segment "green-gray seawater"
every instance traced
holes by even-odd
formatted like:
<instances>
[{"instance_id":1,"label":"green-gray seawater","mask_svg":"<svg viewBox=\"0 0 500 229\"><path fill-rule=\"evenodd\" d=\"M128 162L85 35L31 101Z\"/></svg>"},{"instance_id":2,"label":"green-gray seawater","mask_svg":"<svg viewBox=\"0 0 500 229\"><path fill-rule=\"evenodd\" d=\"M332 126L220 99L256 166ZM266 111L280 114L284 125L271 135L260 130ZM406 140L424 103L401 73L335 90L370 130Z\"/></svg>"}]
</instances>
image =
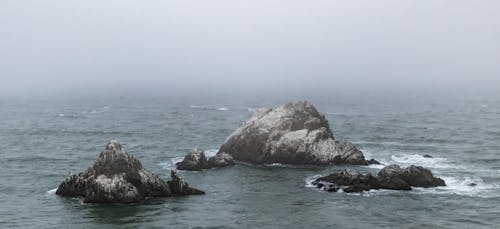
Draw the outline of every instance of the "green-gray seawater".
<instances>
[{"instance_id":1,"label":"green-gray seawater","mask_svg":"<svg viewBox=\"0 0 500 229\"><path fill-rule=\"evenodd\" d=\"M68 174L82 171L92 164L109 139L118 138L129 153L139 159L146 168L168 180L170 168L191 149L197 147L213 154L227 136L252 114L257 107L281 105L288 99L249 99L241 98L197 99L177 97L168 98L20 99L0 99L0 228L14 227L25 228L189 228L198 227L221 228L366 228L383 227L406 228L496 228L500 223L500 109L500 100L435 100L415 99L406 101L386 99L365 101L353 99L349 101L326 97L309 99L329 120L336 138L350 140L362 150L367 158L374 158L386 164L394 163L404 166L412 164L421 165L432 170L435 175L444 179L449 186L426 189L419 188L412 191L372 191L359 194L327 193L316 190L307 184L315 177L348 167L365 172L377 172L382 166L356 166L298 167L276 164L259 166L239 164L233 167L193 172L182 171L182 176L193 186L205 191L207 195L155 199L140 205L109 205L83 204L81 199L57 197L54 190ZM423 154L430 154L435 158L423 158Z\"/></svg>"}]
</instances>

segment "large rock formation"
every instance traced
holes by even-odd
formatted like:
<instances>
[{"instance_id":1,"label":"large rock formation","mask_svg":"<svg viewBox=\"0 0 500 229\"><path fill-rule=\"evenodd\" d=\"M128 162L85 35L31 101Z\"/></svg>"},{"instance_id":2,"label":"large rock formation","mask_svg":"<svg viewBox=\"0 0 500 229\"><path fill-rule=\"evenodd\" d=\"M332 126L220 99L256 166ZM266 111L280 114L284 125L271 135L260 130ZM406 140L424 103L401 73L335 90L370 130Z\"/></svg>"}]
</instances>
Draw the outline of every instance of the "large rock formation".
<instances>
[{"instance_id":1,"label":"large rock formation","mask_svg":"<svg viewBox=\"0 0 500 229\"><path fill-rule=\"evenodd\" d=\"M335 192L341 189L345 192L356 192L367 191L373 189L411 190L411 187L430 187L445 186L445 183L442 179L434 177L431 171L422 167L412 165L403 169L397 165L390 165L385 167L376 175L369 173L364 175L352 170L345 170L337 173L333 173L327 176L316 179L312 184L321 189L331 192Z\"/></svg>"},{"instance_id":2,"label":"large rock formation","mask_svg":"<svg viewBox=\"0 0 500 229\"><path fill-rule=\"evenodd\" d=\"M286 104L275 109L264 109L257 112L252 117L236 130L228 137L220 148L219 152L224 152L230 155L236 160L258 164L265 163L310 164L318 165L329 164L345 164L366 165L368 164L363 155L352 143L345 141L336 141L331 130L328 122L324 115L318 112L314 106L306 101L299 101Z\"/></svg>"},{"instance_id":3,"label":"large rock formation","mask_svg":"<svg viewBox=\"0 0 500 229\"><path fill-rule=\"evenodd\" d=\"M203 169L207 169L217 167L217 168L231 166L235 164L232 156L224 152L220 152L213 156L208 159L203 151L199 149L193 149L184 157L183 161L176 163L177 169L181 170L185 170L198 171Z\"/></svg>"},{"instance_id":4,"label":"large rock formation","mask_svg":"<svg viewBox=\"0 0 500 229\"><path fill-rule=\"evenodd\" d=\"M173 192L167 183L163 181L160 177L143 168L139 160L125 152L118 141L112 140L107 145L105 151L100 154L96 162L85 171L77 175L73 174L60 184L55 194L63 196L73 196L84 197L84 202L89 203L127 203L138 202L148 198L159 197L167 197L177 193ZM173 177L174 183L171 183L175 186L178 179ZM191 194L199 194L197 193L188 193Z\"/></svg>"}]
</instances>

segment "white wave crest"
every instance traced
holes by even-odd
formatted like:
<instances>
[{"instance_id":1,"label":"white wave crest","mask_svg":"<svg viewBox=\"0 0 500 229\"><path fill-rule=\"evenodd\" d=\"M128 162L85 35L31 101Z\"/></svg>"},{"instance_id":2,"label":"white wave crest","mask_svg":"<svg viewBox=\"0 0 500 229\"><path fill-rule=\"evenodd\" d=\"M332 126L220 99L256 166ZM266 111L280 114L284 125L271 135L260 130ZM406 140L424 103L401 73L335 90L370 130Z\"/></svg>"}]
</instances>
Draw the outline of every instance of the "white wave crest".
<instances>
[{"instance_id":1,"label":"white wave crest","mask_svg":"<svg viewBox=\"0 0 500 229\"><path fill-rule=\"evenodd\" d=\"M168 161L160 163L158 164L163 168L169 170L175 169L177 163L182 161L185 158L183 157L174 157Z\"/></svg>"},{"instance_id":2,"label":"white wave crest","mask_svg":"<svg viewBox=\"0 0 500 229\"><path fill-rule=\"evenodd\" d=\"M387 165L381 164L371 164L367 166L370 168L377 169L382 169Z\"/></svg>"},{"instance_id":3,"label":"white wave crest","mask_svg":"<svg viewBox=\"0 0 500 229\"><path fill-rule=\"evenodd\" d=\"M227 111L230 109L226 107L221 107L216 110L223 111Z\"/></svg>"},{"instance_id":4,"label":"white wave crest","mask_svg":"<svg viewBox=\"0 0 500 229\"><path fill-rule=\"evenodd\" d=\"M53 188L55 189L48 190L47 193L50 194L55 194L57 190L57 188Z\"/></svg>"},{"instance_id":5,"label":"white wave crest","mask_svg":"<svg viewBox=\"0 0 500 229\"><path fill-rule=\"evenodd\" d=\"M305 187L310 188L316 188L316 186L312 184L315 180L323 176L323 175L318 174L316 175L315 175L305 178ZM319 188L318 190L320 190Z\"/></svg>"},{"instance_id":6,"label":"white wave crest","mask_svg":"<svg viewBox=\"0 0 500 229\"><path fill-rule=\"evenodd\" d=\"M206 157L209 158L207 157L212 157L216 155L216 153L220 150L218 149L211 149L204 151Z\"/></svg>"},{"instance_id":7,"label":"white wave crest","mask_svg":"<svg viewBox=\"0 0 500 229\"><path fill-rule=\"evenodd\" d=\"M281 163L269 163L271 164L266 164L266 166L275 167L287 167Z\"/></svg>"},{"instance_id":8,"label":"white wave crest","mask_svg":"<svg viewBox=\"0 0 500 229\"><path fill-rule=\"evenodd\" d=\"M369 197L378 196L385 196L401 192L400 190L379 189L378 190L374 189L370 189L372 190L353 193L346 193L346 195L357 196Z\"/></svg>"},{"instance_id":9,"label":"white wave crest","mask_svg":"<svg viewBox=\"0 0 500 229\"><path fill-rule=\"evenodd\" d=\"M489 197L496 197L500 196L500 194L498 191L500 187L498 184L486 183L481 178L477 177L454 177L440 176L445 182L447 186L443 186L432 188L412 188L422 193L445 194L453 194L467 196L488 198Z\"/></svg>"},{"instance_id":10,"label":"white wave crest","mask_svg":"<svg viewBox=\"0 0 500 229\"><path fill-rule=\"evenodd\" d=\"M425 167L436 168L444 169L445 168L450 168L454 167L452 164L448 163L446 159L444 158L437 158L439 157L432 158L428 158L418 154L414 154L408 155L409 154L404 154L402 155L393 155L392 154L391 159L397 163L405 165L417 165Z\"/></svg>"}]
</instances>

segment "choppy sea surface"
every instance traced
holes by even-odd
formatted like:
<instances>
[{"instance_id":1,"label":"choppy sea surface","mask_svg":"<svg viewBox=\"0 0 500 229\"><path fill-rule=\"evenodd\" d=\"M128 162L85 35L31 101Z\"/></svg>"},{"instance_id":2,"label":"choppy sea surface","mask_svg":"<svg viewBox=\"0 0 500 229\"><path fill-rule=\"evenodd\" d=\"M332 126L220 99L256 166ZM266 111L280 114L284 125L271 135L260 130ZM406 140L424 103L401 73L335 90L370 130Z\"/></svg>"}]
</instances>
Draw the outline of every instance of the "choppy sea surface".
<instances>
[{"instance_id":1,"label":"choppy sea surface","mask_svg":"<svg viewBox=\"0 0 500 229\"><path fill-rule=\"evenodd\" d=\"M347 100L327 97L310 98L311 102L328 117L336 138L350 140L362 150L367 158L374 158L386 164L420 165L431 169L435 175L444 179L448 187L396 191L381 190L354 194L321 192L310 186L309 182L316 177L349 167L364 172L377 172L382 166L356 166L296 167L278 164L254 166L242 163L230 168L180 173L191 185L205 191L207 195L158 199L139 205L108 205L84 204L79 198L62 198L55 195L55 189L68 174L82 171L92 164L109 139L118 139L129 153L139 158L146 168L168 180L170 169L191 149L197 147L213 154L227 136L260 107L272 107L297 98L156 98L102 98L85 99L0 99L0 228L204 228L375 228L379 227L400 228L499 228L500 222L500 100L460 99L368 99L364 98ZM424 158L428 153L435 158Z\"/></svg>"}]
</instances>

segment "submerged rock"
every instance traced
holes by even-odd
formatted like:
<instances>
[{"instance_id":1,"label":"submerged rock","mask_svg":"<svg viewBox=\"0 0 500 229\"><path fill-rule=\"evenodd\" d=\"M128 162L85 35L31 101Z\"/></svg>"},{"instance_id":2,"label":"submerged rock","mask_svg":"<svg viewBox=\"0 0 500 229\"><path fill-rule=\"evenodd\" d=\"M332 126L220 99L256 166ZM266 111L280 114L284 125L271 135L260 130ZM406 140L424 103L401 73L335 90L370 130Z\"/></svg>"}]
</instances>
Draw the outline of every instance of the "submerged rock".
<instances>
[{"instance_id":1,"label":"submerged rock","mask_svg":"<svg viewBox=\"0 0 500 229\"><path fill-rule=\"evenodd\" d=\"M235 164L232 156L224 152L219 152L214 156L207 159L204 152L199 149L194 149L189 152L181 162L176 163L177 169L181 170L185 170L198 171L204 169L208 169L216 167L218 168L223 167L231 166Z\"/></svg>"},{"instance_id":2,"label":"submerged rock","mask_svg":"<svg viewBox=\"0 0 500 229\"><path fill-rule=\"evenodd\" d=\"M423 155L424 158L433 158L431 155L427 154Z\"/></svg>"},{"instance_id":3,"label":"submerged rock","mask_svg":"<svg viewBox=\"0 0 500 229\"><path fill-rule=\"evenodd\" d=\"M286 104L275 109L265 109L257 112L247 121L230 135L221 146L219 152L224 152L230 155L237 160L258 164L269 163L302 164L324 165L327 164L345 164L366 165L368 164L363 155L352 143L345 141L336 141L327 120L323 114L319 113L313 105L306 101L299 101Z\"/></svg>"},{"instance_id":4,"label":"submerged rock","mask_svg":"<svg viewBox=\"0 0 500 229\"><path fill-rule=\"evenodd\" d=\"M171 187L158 176L143 168L141 163L122 149L122 147L118 141L112 140L107 145L105 151L101 153L95 163L85 171L77 175L73 174L60 184L56 192L57 195L66 196L83 197L85 203L126 203L139 202L148 198L161 197L167 197L177 193L171 191Z\"/></svg>"},{"instance_id":5,"label":"submerged rock","mask_svg":"<svg viewBox=\"0 0 500 229\"><path fill-rule=\"evenodd\" d=\"M445 186L445 183L442 179L434 177L429 170L419 166L412 165L404 169L396 165L390 165L385 167L376 175L369 173L364 175L352 170L346 170L328 175L328 176L318 178L311 184L326 191L335 192L341 189L345 192L357 192L366 191L374 189L411 190L412 185L414 187L430 187Z\"/></svg>"}]
</instances>

